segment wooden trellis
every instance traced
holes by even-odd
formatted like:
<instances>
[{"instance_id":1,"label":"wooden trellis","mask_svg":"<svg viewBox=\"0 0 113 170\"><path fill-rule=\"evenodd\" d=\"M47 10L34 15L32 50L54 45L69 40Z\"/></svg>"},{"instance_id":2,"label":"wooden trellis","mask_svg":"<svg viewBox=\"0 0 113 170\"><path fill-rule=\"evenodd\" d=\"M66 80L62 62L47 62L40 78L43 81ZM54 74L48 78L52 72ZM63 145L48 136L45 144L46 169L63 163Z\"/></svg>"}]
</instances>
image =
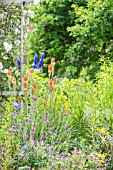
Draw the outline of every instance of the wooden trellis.
<instances>
[{"instance_id":1,"label":"wooden trellis","mask_svg":"<svg viewBox=\"0 0 113 170\"><path fill-rule=\"evenodd\" d=\"M24 37L23 39L24 35L24 17L22 14L21 21L21 88L19 94L22 94L23 92L23 77L24 63L24 55L23 57L24 51L24 44L23 46L24 42ZM24 5L27 4L29 4L35 1L33 0L0 0L0 6L9 5L7 6L13 5L17 5L15 6L20 5L21 5L21 10L23 14L24 9ZM1 95L14 95L14 92L10 91L3 91L2 90ZM15 93L17 93L16 91Z\"/></svg>"}]
</instances>

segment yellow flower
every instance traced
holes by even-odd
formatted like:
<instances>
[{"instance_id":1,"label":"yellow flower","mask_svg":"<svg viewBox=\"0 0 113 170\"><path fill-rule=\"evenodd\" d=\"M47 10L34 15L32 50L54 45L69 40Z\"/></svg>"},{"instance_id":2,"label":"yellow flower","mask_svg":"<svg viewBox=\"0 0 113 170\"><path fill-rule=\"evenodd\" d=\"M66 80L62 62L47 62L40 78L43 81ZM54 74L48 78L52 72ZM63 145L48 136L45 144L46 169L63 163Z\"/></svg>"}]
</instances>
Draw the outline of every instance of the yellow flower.
<instances>
[{"instance_id":1,"label":"yellow flower","mask_svg":"<svg viewBox=\"0 0 113 170\"><path fill-rule=\"evenodd\" d=\"M97 128L97 131L100 133L105 133L105 129L103 128Z\"/></svg>"},{"instance_id":2,"label":"yellow flower","mask_svg":"<svg viewBox=\"0 0 113 170\"><path fill-rule=\"evenodd\" d=\"M67 102L65 102L65 106L68 107L69 105L69 103Z\"/></svg>"},{"instance_id":3,"label":"yellow flower","mask_svg":"<svg viewBox=\"0 0 113 170\"><path fill-rule=\"evenodd\" d=\"M111 132L106 132L107 135L111 134L109 133Z\"/></svg>"},{"instance_id":4,"label":"yellow flower","mask_svg":"<svg viewBox=\"0 0 113 170\"><path fill-rule=\"evenodd\" d=\"M101 163L104 163L105 159L105 155L103 154L98 153L98 154L95 155L101 158Z\"/></svg>"}]
</instances>

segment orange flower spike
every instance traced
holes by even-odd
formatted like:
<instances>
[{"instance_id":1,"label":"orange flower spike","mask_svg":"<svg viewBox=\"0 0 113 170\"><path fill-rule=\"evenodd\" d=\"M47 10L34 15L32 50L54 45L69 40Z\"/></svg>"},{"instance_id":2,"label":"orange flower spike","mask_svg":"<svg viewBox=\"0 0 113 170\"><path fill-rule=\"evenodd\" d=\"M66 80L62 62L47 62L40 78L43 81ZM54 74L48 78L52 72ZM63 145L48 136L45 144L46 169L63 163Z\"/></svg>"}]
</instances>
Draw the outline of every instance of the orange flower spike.
<instances>
[{"instance_id":1,"label":"orange flower spike","mask_svg":"<svg viewBox=\"0 0 113 170\"><path fill-rule=\"evenodd\" d=\"M26 81L24 83L24 89L26 90L28 87L28 85Z\"/></svg>"},{"instance_id":2,"label":"orange flower spike","mask_svg":"<svg viewBox=\"0 0 113 170\"><path fill-rule=\"evenodd\" d=\"M12 81L13 84L16 84L16 78L13 78Z\"/></svg>"},{"instance_id":3,"label":"orange flower spike","mask_svg":"<svg viewBox=\"0 0 113 170\"><path fill-rule=\"evenodd\" d=\"M56 84L57 80L57 79L56 75L53 80L54 84Z\"/></svg>"},{"instance_id":4,"label":"orange flower spike","mask_svg":"<svg viewBox=\"0 0 113 170\"><path fill-rule=\"evenodd\" d=\"M12 74L12 71L10 70L8 70L7 75L9 78Z\"/></svg>"},{"instance_id":5,"label":"orange flower spike","mask_svg":"<svg viewBox=\"0 0 113 170\"><path fill-rule=\"evenodd\" d=\"M49 88L51 88L53 83L52 79L50 79L49 82Z\"/></svg>"},{"instance_id":6,"label":"orange flower spike","mask_svg":"<svg viewBox=\"0 0 113 170\"><path fill-rule=\"evenodd\" d=\"M52 79L50 79L49 83L52 87L53 80L52 82Z\"/></svg>"},{"instance_id":7,"label":"orange flower spike","mask_svg":"<svg viewBox=\"0 0 113 170\"><path fill-rule=\"evenodd\" d=\"M46 101L44 101L44 108L46 105Z\"/></svg>"},{"instance_id":8,"label":"orange flower spike","mask_svg":"<svg viewBox=\"0 0 113 170\"><path fill-rule=\"evenodd\" d=\"M51 58L51 65L55 65L55 58Z\"/></svg>"},{"instance_id":9,"label":"orange flower spike","mask_svg":"<svg viewBox=\"0 0 113 170\"><path fill-rule=\"evenodd\" d=\"M31 90L31 94L33 95L35 91L33 87Z\"/></svg>"},{"instance_id":10,"label":"orange flower spike","mask_svg":"<svg viewBox=\"0 0 113 170\"><path fill-rule=\"evenodd\" d=\"M36 82L34 82L33 87L35 90L37 86L36 87Z\"/></svg>"},{"instance_id":11,"label":"orange flower spike","mask_svg":"<svg viewBox=\"0 0 113 170\"><path fill-rule=\"evenodd\" d=\"M24 77L24 81L28 81L28 78L26 74Z\"/></svg>"},{"instance_id":12,"label":"orange flower spike","mask_svg":"<svg viewBox=\"0 0 113 170\"><path fill-rule=\"evenodd\" d=\"M54 91L54 86L51 86L51 91Z\"/></svg>"},{"instance_id":13,"label":"orange flower spike","mask_svg":"<svg viewBox=\"0 0 113 170\"><path fill-rule=\"evenodd\" d=\"M52 72L52 68L53 69L51 64L49 65L48 66L48 72Z\"/></svg>"},{"instance_id":14,"label":"orange flower spike","mask_svg":"<svg viewBox=\"0 0 113 170\"><path fill-rule=\"evenodd\" d=\"M29 70L30 75L31 74L34 72L32 68Z\"/></svg>"}]
</instances>

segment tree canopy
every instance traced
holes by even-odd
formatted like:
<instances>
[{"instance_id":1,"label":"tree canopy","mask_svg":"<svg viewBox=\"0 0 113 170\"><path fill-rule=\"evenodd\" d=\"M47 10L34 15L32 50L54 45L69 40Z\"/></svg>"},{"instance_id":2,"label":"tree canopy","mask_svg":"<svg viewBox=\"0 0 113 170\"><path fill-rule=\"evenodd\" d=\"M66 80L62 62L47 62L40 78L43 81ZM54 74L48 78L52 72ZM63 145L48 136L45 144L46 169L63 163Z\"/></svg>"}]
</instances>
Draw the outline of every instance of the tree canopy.
<instances>
[{"instance_id":1,"label":"tree canopy","mask_svg":"<svg viewBox=\"0 0 113 170\"><path fill-rule=\"evenodd\" d=\"M45 0L40 2L40 3L34 10L35 12L35 16L33 20L34 24L34 31L31 37L31 44L32 54L36 53L34 52L45 51L46 53L46 63L49 63L50 57L54 57L57 62L56 68L60 65L60 69L61 73L65 72L69 77L73 77L78 76L82 68L87 68L88 72L93 73L99 69L99 64L98 62L101 57L107 57L112 58L113 50L113 2L112 0L106 1L108 0L97 0L99 1L93 0L57 0L45 1Z\"/></svg>"}]
</instances>

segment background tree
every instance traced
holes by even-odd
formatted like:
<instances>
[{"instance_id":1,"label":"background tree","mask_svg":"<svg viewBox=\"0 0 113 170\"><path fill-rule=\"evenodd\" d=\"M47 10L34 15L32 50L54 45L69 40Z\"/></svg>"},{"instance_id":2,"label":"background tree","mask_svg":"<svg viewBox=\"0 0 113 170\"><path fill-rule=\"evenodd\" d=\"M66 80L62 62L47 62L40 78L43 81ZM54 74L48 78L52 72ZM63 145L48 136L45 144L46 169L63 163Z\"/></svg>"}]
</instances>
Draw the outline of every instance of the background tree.
<instances>
[{"instance_id":1,"label":"background tree","mask_svg":"<svg viewBox=\"0 0 113 170\"><path fill-rule=\"evenodd\" d=\"M113 2L112 0L106 1L108 0L97 0L99 1L91 0L56 0L46 1L44 0L40 2L39 6L35 7L34 12L35 10L35 16L33 21L35 29L31 37L31 49L33 49L29 52L33 55L36 51L38 52L45 51L47 56L46 61L47 64L52 56L56 59L57 63L56 68L60 65L60 69L61 73L65 72L70 77L75 77L79 76L79 74L82 68L87 68L88 73L92 74L100 68L98 62L101 57L108 57L112 58L113 50L112 46L113 36Z\"/></svg>"}]
</instances>

